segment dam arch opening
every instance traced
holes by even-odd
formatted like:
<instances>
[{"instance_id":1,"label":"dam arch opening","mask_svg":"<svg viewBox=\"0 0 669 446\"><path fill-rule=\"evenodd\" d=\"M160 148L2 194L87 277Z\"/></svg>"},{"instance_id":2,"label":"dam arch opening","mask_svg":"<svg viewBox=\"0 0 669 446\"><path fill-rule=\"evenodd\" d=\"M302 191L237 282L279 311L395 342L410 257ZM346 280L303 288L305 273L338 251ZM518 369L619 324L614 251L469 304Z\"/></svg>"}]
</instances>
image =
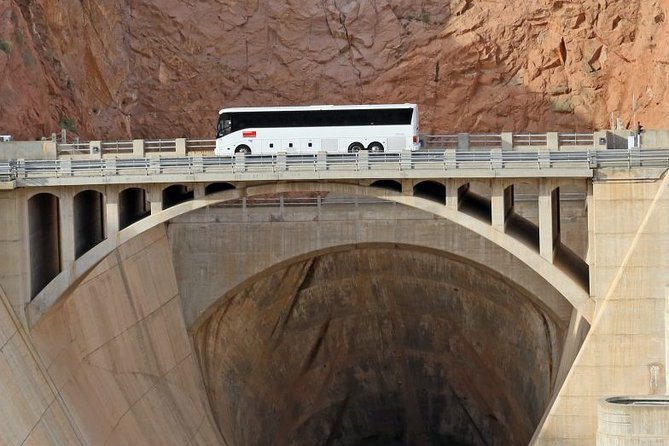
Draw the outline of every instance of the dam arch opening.
<instances>
[{"instance_id":1,"label":"dam arch opening","mask_svg":"<svg viewBox=\"0 0 669 446\"><path fill-rule=\"evenodd\" d=\"M261 444L269 440L279 444L410 444L490 444L521 444L529 442L555 390L566 325L522 288L486 267L437 250L393 244L363 244L346 246L300 258L259 274L225 294L191 331L213 414L222 435L236 445ZM252 420L248 425L264 425L260 431L235 424L239 419Z\"/></svg>"}]
</instances>

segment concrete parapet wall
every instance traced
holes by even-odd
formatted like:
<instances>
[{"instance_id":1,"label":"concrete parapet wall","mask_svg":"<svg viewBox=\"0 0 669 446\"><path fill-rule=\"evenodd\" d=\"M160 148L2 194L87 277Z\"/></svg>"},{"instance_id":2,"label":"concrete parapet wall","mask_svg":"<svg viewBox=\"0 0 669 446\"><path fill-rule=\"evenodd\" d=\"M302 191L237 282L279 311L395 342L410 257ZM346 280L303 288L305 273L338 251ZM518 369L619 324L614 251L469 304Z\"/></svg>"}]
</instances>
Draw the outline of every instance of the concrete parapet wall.
<instances>
[{"instance_id":1,"label":"concrete parapet wall","mask_svg":"<svg viewBox=\"0 0 669 446\"><path fill-rule=\"evenodd\" d=\"M646 446L665 445L669 443L669 397L643 397L617 397L602 399L598 405L598 415L597 446Z\"/></svg>"},{"instance_id":2,"label":"concrete parapet wall","mask_svg":"<svg viewBox=\"0 0 669 446\"><path fill-rule=\"evenodd\" d=\"M56 143L51 141L12 141L8 142L0 142L0 161L15 159L56 159L57 157Z\"/></svg>"}]
</instances>

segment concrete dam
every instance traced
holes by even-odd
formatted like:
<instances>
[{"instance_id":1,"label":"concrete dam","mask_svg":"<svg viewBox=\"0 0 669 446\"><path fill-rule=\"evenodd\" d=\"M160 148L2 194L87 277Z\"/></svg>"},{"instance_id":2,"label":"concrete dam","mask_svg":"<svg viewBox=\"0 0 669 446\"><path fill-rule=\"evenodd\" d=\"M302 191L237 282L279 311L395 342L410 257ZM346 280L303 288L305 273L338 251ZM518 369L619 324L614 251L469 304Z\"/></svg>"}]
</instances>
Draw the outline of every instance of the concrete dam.
<instances>
[{"instance_id":1,"label":"concrete dam","mask_svg":"<svg viewBox=\"0 0 669 446\"><path fill-rule=\"evenodd\" d=\"M145 444L184 444L200 437L199 444L257 445L262 444L528 444L556 388L570 314L569 308L548 284L503 250L458 225L403 205L349 196L323 197L316 203L314 197L264 197L260 200L208 207L174 219L139 236L118 248L82 279L63 303L48 313L31 329L38 350L49 359L47 366L74 414L92 419L76 421L92 444L134 441ZM577 250L585 249L578 235L585 226L585 196L570 202L565 221ZM503 264L526 282L520 285L488 267L488 263ZM536 206L527 207L526 217L536 219Z\"/></svg>"},{"instance_id":2,"label":"concrete dam","mask_svg":"<svg viewBox=\"0 0 669 446\"><path fill-rule=\"evenodd\" d=\"M232 172L230 182L189 175L190 182L179 184L173 172L123 178L123 184L92 176L81 179L66 175L41 178L27 170L13 182L0 183L1 260L0 265L0 391L6 396L0 419L0 439L3 444L305 445L310 444L418 445L449 444L618 444L621 439L662 438L662 397L666 392L667 324L665 320L669 213L665 168L568 168L516 171L505 177L503 167L464 176L458 167L442 178L401 160L417 177L329 180L267 180L275 171ZM366 160L370 171L357 169L355 175L372 175L378 166ZM170 170L180 166L168 158Z\"/></svg>"}]
</instances>

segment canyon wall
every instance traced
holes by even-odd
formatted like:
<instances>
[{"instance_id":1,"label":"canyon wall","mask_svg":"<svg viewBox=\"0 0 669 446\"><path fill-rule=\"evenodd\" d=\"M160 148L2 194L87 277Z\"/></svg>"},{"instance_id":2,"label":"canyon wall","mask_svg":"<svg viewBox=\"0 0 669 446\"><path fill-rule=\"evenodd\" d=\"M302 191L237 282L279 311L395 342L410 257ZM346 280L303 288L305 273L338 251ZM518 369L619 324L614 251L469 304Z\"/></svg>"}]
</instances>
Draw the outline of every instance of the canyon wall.
<instances>
[{"instance_id":1,"label":"canyon wall","mask_svg":"<svg viewBox=\"0 0 669 446\"><path fill-rule=\"evenodd\" d=\"M669 76L669 43L658 37L666 33L667 0L504 1L371 0L243 1L110 0L101 3L89 0L8 0L0 4L0 133L10 133L17 139L37 139L63 128L86 139L113 139L173 137L212 137L217 110L225 106L411 102L420 104L423 132L587 130L609 127L613 116L632 128L638 119L647 128L667 127L667 93L664 88Z\"/></svg>"}]
</instances>

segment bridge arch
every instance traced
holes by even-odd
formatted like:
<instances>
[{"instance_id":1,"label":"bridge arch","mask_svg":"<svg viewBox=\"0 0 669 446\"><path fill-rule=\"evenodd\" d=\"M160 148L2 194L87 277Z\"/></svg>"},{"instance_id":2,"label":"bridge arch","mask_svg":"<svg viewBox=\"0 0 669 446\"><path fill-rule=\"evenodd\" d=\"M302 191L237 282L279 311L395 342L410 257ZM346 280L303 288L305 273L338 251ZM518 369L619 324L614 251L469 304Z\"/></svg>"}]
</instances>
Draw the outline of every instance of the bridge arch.
<instances>
[{"instance_id":1,"label":"bridge arch","mask_svg":"<svg viewBox=\"0 0 669 446\"><path fill-rule=\"evenodd\" d=\"M518 259L550 284L589 322L595 305L582 284L531 247L485 222L443 204L419 197L406 195L377 187L370 187L346 183L324 182L297 182L295 183L277 183L254 185L199 196L191 200L181 202L142 219L119 231L116 237L110 237L100 243L74 262L73 266L64 271L52 280L29 305L29 318L32 324L47 311L67 289L75 283L91 268L118 246L150 228L196 209L226 201L259 195L276 194L291 192L331 192L355 196L373 197L409 206L449 220L490 241Z\"/></svg>"}]
</instances>

